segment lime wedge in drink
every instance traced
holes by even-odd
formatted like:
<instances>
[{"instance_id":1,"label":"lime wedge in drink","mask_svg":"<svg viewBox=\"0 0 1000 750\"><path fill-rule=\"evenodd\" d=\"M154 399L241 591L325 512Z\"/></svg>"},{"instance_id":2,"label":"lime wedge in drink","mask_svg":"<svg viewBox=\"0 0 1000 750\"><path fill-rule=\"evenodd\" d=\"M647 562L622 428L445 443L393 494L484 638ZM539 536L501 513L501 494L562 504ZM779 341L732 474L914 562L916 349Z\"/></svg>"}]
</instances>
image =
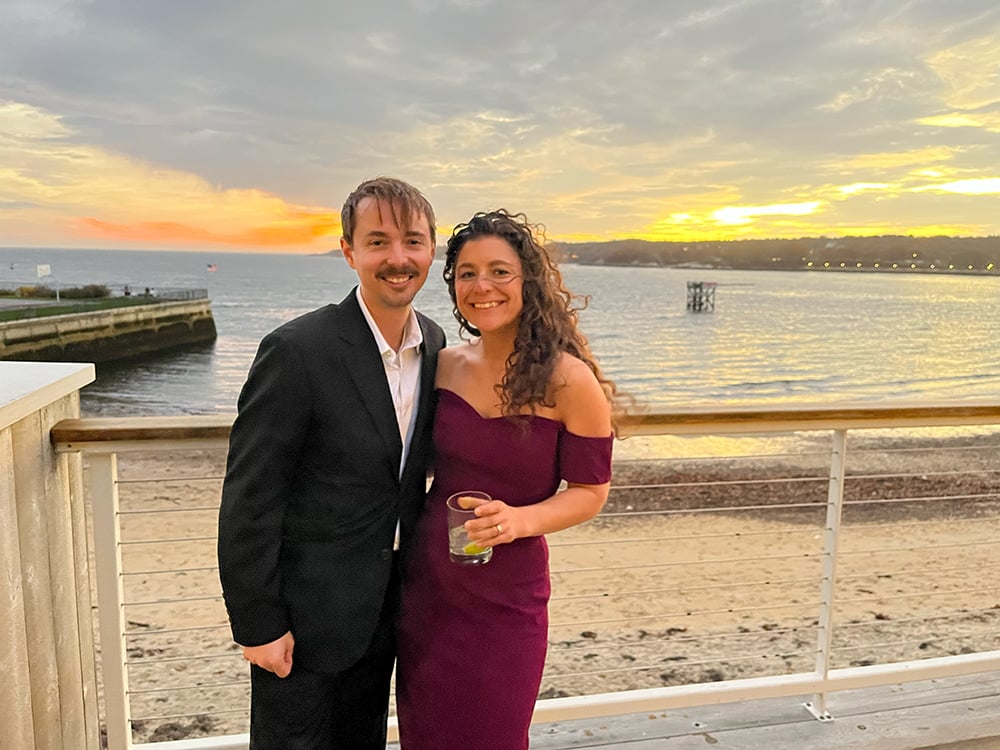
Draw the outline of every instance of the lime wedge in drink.
<instances>
[{"instance_id":1,"label":"lime wedge in drink","mask_svg":"<svg viewBox=\"0 0 1000 750\"><path fill-rule=\"evenodd\" d=\"M473 555L480 554L486 551L486 548L481 547L473 542L471 542L463 547L463 552L467 554Z\"/></svg>"}]
</instances>

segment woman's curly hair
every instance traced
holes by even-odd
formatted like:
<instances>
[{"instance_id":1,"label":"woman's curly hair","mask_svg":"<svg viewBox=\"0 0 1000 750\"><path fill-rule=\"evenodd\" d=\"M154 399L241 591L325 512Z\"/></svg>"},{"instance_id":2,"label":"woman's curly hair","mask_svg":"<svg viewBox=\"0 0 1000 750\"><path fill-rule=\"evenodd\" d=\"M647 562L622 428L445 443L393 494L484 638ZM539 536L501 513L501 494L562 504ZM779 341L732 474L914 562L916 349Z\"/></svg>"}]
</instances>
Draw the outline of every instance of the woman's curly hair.
<instances>
[{"instance_id":1,"label":"woman's curly hair","mask_svg":"<svg viewBox=\"0 0 1000 750\"><path fill-rule=\"evenodd\" d=\"M504 240L514 249L521 263L523 307L512 353L507 359L504 376L497 388L503 415L515 418L526 407L534 414L539 406L553 408L555 391L563 386L552 382L556 360L561 352L566 352L586 363L600 383L610 403L614 405L616 398L615 384L604 376L578 326L578 312L587 306L590 297L574 295L565 287L561 273L545 248L544 226L530 223L523 213L512 214L503 208L477 214L466 223L457 225L447 245L443 275L453 306L453 314L463 330L475 336L481 334L459 311L456 298L455 267L459 253L468 241L484 237L497 237Z\"/></svg>"}]
</instances>

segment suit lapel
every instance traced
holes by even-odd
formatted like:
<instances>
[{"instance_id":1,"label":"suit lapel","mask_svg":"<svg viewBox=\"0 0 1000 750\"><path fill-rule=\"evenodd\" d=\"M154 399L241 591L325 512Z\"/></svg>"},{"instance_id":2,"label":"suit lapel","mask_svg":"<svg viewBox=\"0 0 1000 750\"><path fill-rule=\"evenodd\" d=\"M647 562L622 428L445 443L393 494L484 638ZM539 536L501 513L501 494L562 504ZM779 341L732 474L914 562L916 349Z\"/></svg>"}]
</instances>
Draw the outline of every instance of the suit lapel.
<instances>
[{"instance_id":1,"label":"suit lapel","mask_svg":"<svg viewBox=\"0 0 1000 750\"><path fill-rule=\"evenodd\" d=\"M433 328L428 325L426 320L418 314L418 320L423 336L420 383L417 410L417 414L412 433L414 437L423 435L428 421L432 416L432 408L437 357L442 344ZM412 445L408 456L413 454Z\"/></svg>"},{"instance_id":2,"label":"suit lapel","mask_svg":"<svg viewBox=\"0 0 1000 750\"><path fill-rule=\"evenodd\" d=\"M345 357L346 365L363 404L370 414L378 432L386 446L394 476L398 476L402 447L397 420L382 361L370 329L356 297L355 289L338 305L343 317L343 325L339 326L340 337L349 346L349 356Z\"/></svg>"}]
</instances>

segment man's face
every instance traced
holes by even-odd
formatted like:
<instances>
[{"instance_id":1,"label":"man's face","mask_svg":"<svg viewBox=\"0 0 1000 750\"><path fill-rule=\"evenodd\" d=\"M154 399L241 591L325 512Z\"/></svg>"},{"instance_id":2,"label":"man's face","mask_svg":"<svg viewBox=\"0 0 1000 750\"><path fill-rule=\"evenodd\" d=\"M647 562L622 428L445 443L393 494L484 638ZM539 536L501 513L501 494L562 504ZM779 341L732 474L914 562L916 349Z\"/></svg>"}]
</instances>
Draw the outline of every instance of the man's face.
<instances>
[{"instance_id":1,"label":"man's face","mask_svg":"<svg viewBox=\"0 0 1000 750\"><path fill-rule=\"evenodd\" d=\"M422 215L411 217L410 227L406 230L396 225L392 208L388 203L367 197L358 206L356 225L350 241L341 238L341 248L348 263L358 274L361 293L370 311L376 316L382 311L407 307L425 282L435 251L427 218Z\"/></svg>"}]
</instances>

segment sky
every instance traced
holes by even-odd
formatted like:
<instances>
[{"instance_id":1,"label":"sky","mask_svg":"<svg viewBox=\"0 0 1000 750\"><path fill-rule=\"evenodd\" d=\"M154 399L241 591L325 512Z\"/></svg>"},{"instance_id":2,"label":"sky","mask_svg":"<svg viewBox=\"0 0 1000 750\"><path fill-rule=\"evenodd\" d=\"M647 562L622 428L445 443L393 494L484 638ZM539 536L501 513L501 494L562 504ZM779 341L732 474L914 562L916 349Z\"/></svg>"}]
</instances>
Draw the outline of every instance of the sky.
<instances>
[{"instance_id":1,"label":"sky","mask_svg":"<svg viewBox=\"0 0 1000 750\"><path fill-rule=\"evenodd\" d=\"M1000 234L1000 5L994 0L365 0L0 0L0 246L316 252L338 247L342 201L362 180L379 175L399 176L420 188L433 203L442 236L477 211L504 207L545 225L548 239L572 242L636 238L681 241L892 234L982 236Z\"/></svg>"}]
</instances>

